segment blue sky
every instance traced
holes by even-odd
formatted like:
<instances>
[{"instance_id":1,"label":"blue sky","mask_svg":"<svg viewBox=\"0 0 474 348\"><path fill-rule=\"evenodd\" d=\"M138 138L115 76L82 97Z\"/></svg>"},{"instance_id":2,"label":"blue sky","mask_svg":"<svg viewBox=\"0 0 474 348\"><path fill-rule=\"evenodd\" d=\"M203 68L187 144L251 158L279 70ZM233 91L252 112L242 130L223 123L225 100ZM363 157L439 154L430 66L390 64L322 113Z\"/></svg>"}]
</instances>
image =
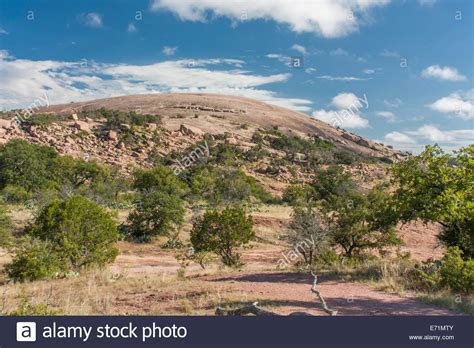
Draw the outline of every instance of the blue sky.
<instances>
[{"instance_id":1,"label":"blue sky","mask_svg":"<svg viewBox=\"0 0 474 348\"><path fill-rule=\"evenodd\" d=\"M0 0L0 109L25 107L46 94L49 104L55 104L129 94L176 92L208 92L246 96L297 110L334 124L339 119L343 128L402 149L418 152L428 143L438 143L449 151L474 142L473 35L474 2L470 0L299 0L239 0L233 1L199 0L91 1ZM298 60L302 61L302 67L294 67Z\"/></svg>"}]
</instances>

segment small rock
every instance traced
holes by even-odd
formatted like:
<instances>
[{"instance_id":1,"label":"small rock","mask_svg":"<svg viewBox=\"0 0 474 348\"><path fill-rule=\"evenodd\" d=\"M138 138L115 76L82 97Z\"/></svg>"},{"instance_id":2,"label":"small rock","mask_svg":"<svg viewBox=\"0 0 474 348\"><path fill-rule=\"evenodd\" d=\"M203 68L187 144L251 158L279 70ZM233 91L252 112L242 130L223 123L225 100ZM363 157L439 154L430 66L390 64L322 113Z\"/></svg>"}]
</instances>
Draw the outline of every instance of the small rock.
<instances>
[{"instance_id":1,"label":"small rock","mask_svg":"<svg viewBox=\"0 0 474 348\"><path fill-rule=\"evenodd\" d=\"M108 138L111 140L118 140L118 135L116 131L110 130L108 132Z\"/></svg>"}]
</instances>

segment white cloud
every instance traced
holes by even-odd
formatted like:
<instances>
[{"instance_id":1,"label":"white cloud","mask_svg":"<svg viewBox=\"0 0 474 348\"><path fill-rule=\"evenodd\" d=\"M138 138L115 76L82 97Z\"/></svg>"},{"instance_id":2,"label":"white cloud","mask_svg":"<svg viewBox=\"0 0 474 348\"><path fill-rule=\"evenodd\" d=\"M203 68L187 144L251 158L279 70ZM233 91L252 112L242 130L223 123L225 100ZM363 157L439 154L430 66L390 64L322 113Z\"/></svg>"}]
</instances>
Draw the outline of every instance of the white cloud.
<instances>
[{"instance_id":1,"label":"white cloud","mask_svg":"<svg viewBox=\"0 0 474 348\"><path fill-rule=\"evenodd\" d=\"M418 2L421 6L425 6L429 7L433 6L436 2L438 0L418 0Z\"/></svg>"},{"instance_id":2,"label":"white cloud","mask_svg":"<svg viewBox=\"0 0 474 348\"><path fill-rule=\"evenodd\" d=\"M420 127L415 130L400 132L393 132L386 134L384 138L388 143L393 145L398 148L415 152L421 152L426 145L431 144L437 144L447 151L455 150L468 145L474 143L474 129L469 129L447 130L445 131L440 129L436 126L427 124Z\"/></svg>"},{"instance_id":3,"label":"white cloud","mask_svg":"<svg viewBox=\"0 0 474 348\"><path fill-rule=\"evenodd\" d=\"M428 67L422 71L422 77L427 78L436 78L441 80L454 81L463 81L467 80L466 76L462 75L458 72L456 68L448 67L441 67L438 65L433 65Z\"/></svg>"},{"instance_id":4,"label":"white cloud","mask_svg":"<svg viewBox=\"0 0 474 348\"><path fill-rule=\"evenodd\" d=\"M368 102L366 97L364 94L364 99L359 99L354 93L340 93L331 99L331 105L337 108L337 110L326 110L322 109L313 111L312 115L316 118L330 124L335 127L339 126L343 128L365 128L369 127L369 121L361 116L359 113L360 109L364 108L363 100L368 108Z\"/></svg>"},{"instance_id":5,"label":"white cloud","mask_svg":"<svg viewBox=\"0 0 474 348\"><path fill-rule=\"evenodd\" d=\"M366 74L370 74L368 75L373 74L377 71L374 69L366 69L362 71Z\"/></svg>"},{"instance_id":6,"label":"white cloud","mask_svg":"<svg viewBox=\"0 0 474 348\"><path fill-rule=\"evenodd\" d=\"M307 52L306 48L304 46L297 44L295 44L290 48L301 53L302 54L306 54Z\"/></svg>"},{"instance_id":7,"label":"white cloud","mask_svg":"<svg viewBox=\"0 0 474 348\"><path fill-rule=\"evenodd\" d=\"M226 17L235 22L251 20L272 20L278 23L288 25L291 30L299 33L306 32L311 32L327 38L333 38L345 36L358 30L361 24L367 22L363 19L368 16L373 8L385 6L391 1L387 0L320 0L316 1L260 0L223 1L219 0L188 0L184 1L166 0L153 0L151 9L156 11L165 10L173 12L182 20L204 22L208 20L208 16L211 12L213 17Z\"/></svg>"},{"instance_id":8,"label":"white cloud","mask_svg":"<svg viewBox=\"0 0 474 348\"><path fill-rule=\"evenodd\" d=\"M312 67L308 67L310 68L306 68L305 71L306 73L310 74L317 71L317 69Z\"/></svg>"},{"instance_id":9,"label":"white cloud","mask_svg":"<svg viewBox=\"0 0 474 348\"><path fill-rule=\"evenodd\" d=\"M350 54L347 51L341 48L337 48L337 49L331 51L328 53L332 56L347 56Z\"/></svg>"},{"instance_id":10,"label":"white cloud","mask_svg":"<svg viewBox=\"0 0 474 348\"><path fill-rule=\"evenodd\" d=\"M380 55L384 57L393 58L400 58L400 53L399 53L396 51L392 51L385 49L384 50L380 52Z\"/></svg>"},{"instance_id":11,"label":"white cloud","mask_svg":"<svg viewBox=\"0 0 474 348\"><path fill-rule=\"evenodd\" d=\"M352 105L356 105L360 104L359 99L355 94L351 93L340 93L334 97L333 98L331 102L331 104L339 109L345 109L351 107Z\"/></svg>"},{"instance_id":12,"label":"white cloud","mask_svg":"<svg viewBox=\"0 0 474 348\"><path fill-rule=\"evenodd\" d=\"M72 101L80 101L124 95L167 92L196 93L215 93L248 97L300 111L310 111L311 101L305 99L285 98L272 91L258 88L262 85L287 81L291 74L281 74L264 76L237 69L246 62L234 59L213 59L164 61L148 65L103 64L93 63L83 68L80 63L47 60L35 61L13 58L5 51L1 51L0 58L0 105L5 108L16 108L28 106L32 101L46 93L51 104L68 103Z\"/></svg>"},{"instance_id":13,"label":"white cloud","mask_svg":"<svg viewBox=\"0 0 474 348\"><path fill-rule=\"evenodd\" d=\"M392 122L396 119L395 114L393 112L387 111L380 111L376 112L376 115L383 118L387 119Z\"/></svg>"},{"instance_id":14,"label":"white cloud","mask_svg":"<svg viewBox=\"0 0 474 348\"><path fill-rule=\"evenodd\" d=\"M0 27L0 35L7 35L10 33L4 29L5 28Z\"/></svg>"},{"instance_id":15,"label":"white cloud","mask_svg":"<svg viewBox=\"0 0 474 348\"><path fill-rule=\"evenodd\" d=\"M469 91L465 92L459 92L453 93L446 97L441 98L437 100L433 103L428 105L431 109L443 113L451 114L453 115L467 120L474 118L474 88Z\"/></svg>"},{"instance_id":16,"label":"white cloud","mask_svg":"<svg viewBox=\"0 0 474 348\"><path fill-rule=\"evenodd\" d=\"M127 27L127 32L136 32L137 30L137 29L134 23L129 23Z\"/></svg>"},{"instance_id":17,"label":"white cloud","mask_svg":"<svg viewBox=\"0 0 474 348\"><path fill-rule=\"evenodd\" d=\"M407 131L406 133L426 139L431 142L442 143L466 145L470 143L474 142L474 129L458 130L444 131L440 129L433 125L425 125L421 127L414 131Z\"/></svg>"},{"instance_id":18,"label":"white cloud","mask_svg":"<svg viewBox=\"0 0 474 348\"><path fill-rule=\"evenodd\" d=\"M271 59L275 59L289 67L291 67L292 58L281 54L271 53L272 54L268 54L264 57Z\"/></svg>"},{"instance_id":19,"label":"white cloud","mask_svg":"<svg viewBox=\"0 0 474 348\"><path fill-rule=\"evenodd\" d=\"M396 131L388 133L384 136L385 140L393 144L415 144L416 140L409 136L405 134Z\"/></svg>"},{"instance_id":20,"label":"white cloud","mask_svg":"<svg viewBox=\"0 0 474 348\"><path fill-rule=\"evenodd\" d=\"M339 126L343 128L356 129L361 128L365 128L369 127L369 121L363 118L357 114L352 114L349 116L345 117L345 114L341 113L345 110L334 111L321 109L313 111L312 116L333 126Z\"/></svg>"},{"instance_id":21,"label":"white cloud","mask_svg":"<svg viewBox=\"0 0 474 348\"><path fill-rule=\"evenodd\" d=\"M364 81L372 79L370 78L363 78L348 76L336 76L325 75L321 76L317 76L316 78L318 79L322 79L332 81Z\"/></svg>"},{"instance_id":22,"label":"white cloud","mask_svg":"<svg viewBox=\"0 0 474 348\"><path fill-rule=\"evenodd\" d=\"M404 104L402 100L400 100L402 99L396 98L392 100L385 100L383 101L386 106L393 108L397 108Z\"/></svg>"},{"instance_id":23,"label":"white cloud","mask_svg":"<svg viewBox=\"0 0 474 348\"><path fill-rule=\"evenodd\" d=\"M88 13L80 17L85 25L94 28L100 28L103 26L102 15L92 12L93 13Z\"/></svg>"},{"instance_id":24,"label":"white cloud","mask_svg":"<svg viewBox=\"0 0 474 348\"><path fill-rule=\"evenodd\" d=\"M165 46L164 48L163 46L162 53L165 54L167 56L171 56L175 54L177 52L178 48L179 47L174 46L174 47Z\"/></svg>"}]
</instances>

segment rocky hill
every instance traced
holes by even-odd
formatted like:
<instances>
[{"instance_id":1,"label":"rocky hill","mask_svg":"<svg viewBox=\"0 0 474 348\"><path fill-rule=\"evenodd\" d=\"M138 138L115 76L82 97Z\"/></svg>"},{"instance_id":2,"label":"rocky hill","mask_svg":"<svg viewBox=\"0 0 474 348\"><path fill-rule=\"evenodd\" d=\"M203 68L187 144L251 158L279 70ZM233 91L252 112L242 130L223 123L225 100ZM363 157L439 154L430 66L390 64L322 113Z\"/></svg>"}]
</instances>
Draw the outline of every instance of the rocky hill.
<instances>
[{"instance_id":1,"label":"rocky hill","mask_svg":"<svg viewBox=\"0 0 474 348\"><path fill-rule=\"evenodd\" d=\"M337 129L304 114L250 99L230 96L203 94L152 94L110 98L85 102L56 105L41 109L19 126L13 120L15 113L4 114L0 120L0 143L4 143L13 138L23 138L32 143L50 145L61 153L118 166L125 172L130 172L133 166L150 167L153 163L153 156L157 154L165 156L171 152L183 151L199 141L207 134L225 143L246 151L256 146L255 133L279 130L279 134L330 143L337 151L348 152L363 158L379 158L388 161L396 161L403 158L403 153L341 129ZM299 180L305 178L298 168L293 169L280 165L270 180L267 169L275 163L275 159L289 157L284 148L280 149L262 144L263 148L272 155L259 160L245 168L267 186L278 192L279 188L274 182L287 183L295 180L295 169ZM121 123L115 128L105 127L107 120L97 117L87 116L102 108L127 112L132 111L139 115L159 115L159 120L145 123L139 128L127 123ZM355 174L363 178L369 174L382 175L380 167L367 169L367 165L360 164ZM296 153L300 163L305 164L305 154Z\"/></svg>"}]
</instances>

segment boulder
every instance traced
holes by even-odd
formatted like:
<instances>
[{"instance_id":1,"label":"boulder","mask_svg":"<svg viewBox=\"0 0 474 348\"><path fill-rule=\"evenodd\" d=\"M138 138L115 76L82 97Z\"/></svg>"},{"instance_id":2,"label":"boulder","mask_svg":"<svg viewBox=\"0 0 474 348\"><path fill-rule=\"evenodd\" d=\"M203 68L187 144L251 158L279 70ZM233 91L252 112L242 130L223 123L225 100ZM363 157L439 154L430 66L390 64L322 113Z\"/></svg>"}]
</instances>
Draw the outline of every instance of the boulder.
<instances>
[{"instance_id":1,"label":"boulder","mask_svg":"<svg viewBox=\"0 0 474 348\"><path fill-rule=\"evenodd\" d=\"M74 124L74 128L75 128L81 131L85 131L89 132L91 131L90 126L88 123L81 121L76 121Z\"/></svg>"},{"instance_id":2,"label":"boulder","mask_svg":"<svg viewBox=\"0 0 474 348\"><path fill-rule=\"evenodd\" d=\"M200 129L196 127L184 124L183 123L180 127L180 132L185 135L194 136L203 136L204 134L204 132Z\"/></svg>"},{"instance_id":3,"label":"boulder","mask_svg":"<svg viewBox=\"0 0 474 348\"><path fill-rule=\"evenodd\" d=\"M80 120L79 119L76 113L72 113L74 114L71 114L69 118L72 120L76 121Z\"/></svg>"},{"instance_id":4,"label":"boulder","mask_svg":"<svg viewBox=\"0 0 474 348\"><path fill-rule=\"evenodd\" d=\"M346 139L354 142L358 142L361 138L358 136L354 134L348 133L344 133L343 132L342 137Z\"/></svg>"},{"instance_id":5,"label":"boulder","mask_svg":"<svg viewBox=\"0 0 474 348\"><path fill-rule=\"evenodd\" d=\"M157 124L153 123L149 123L148 125L148 129L151 131L155 131L157 128Z\"/></svg>"}]
</instances>

